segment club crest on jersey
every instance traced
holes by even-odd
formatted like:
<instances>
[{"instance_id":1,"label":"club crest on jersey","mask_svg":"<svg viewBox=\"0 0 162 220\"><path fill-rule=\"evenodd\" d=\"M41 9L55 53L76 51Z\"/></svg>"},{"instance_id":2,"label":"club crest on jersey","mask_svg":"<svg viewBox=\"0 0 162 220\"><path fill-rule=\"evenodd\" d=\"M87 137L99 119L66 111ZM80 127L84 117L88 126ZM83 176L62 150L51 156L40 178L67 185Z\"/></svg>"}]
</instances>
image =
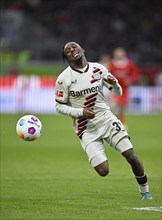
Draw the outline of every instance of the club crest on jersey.
<instances>
[{"instance_id":1,"label":"club crest on jersey","mask_svg":"<svg viewBox=\"0 0 162 220\"><path fill-rule=\"evenodd\" d=\"M56 96L59 97L63 97L64 95L64 94L63 90L57 90L56 92Z\"/></svg>"},{"instance_id":2,"label":"club crest on jersey","mask_svg":"<svg viewBox=\"0 0 162 220\"><path fill-rule=\"evenodd\" d=\"M101 79L101 77L102 71L98 68L94 67L92 78L91 83L93 83Z\"/></svg>"}]
</instances>

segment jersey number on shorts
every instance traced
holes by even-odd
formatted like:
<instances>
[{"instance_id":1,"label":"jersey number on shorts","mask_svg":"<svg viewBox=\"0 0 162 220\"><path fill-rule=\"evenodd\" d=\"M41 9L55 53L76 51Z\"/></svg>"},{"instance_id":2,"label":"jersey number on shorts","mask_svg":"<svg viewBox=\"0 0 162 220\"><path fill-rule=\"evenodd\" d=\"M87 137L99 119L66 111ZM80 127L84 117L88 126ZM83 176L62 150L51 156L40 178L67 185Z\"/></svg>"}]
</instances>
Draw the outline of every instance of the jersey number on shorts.
<instances>
[{"instance_id":1,"label":"jersey number on shorts","mask_svg":"<svg viewBox=\"0 0 162 220\"><path fill-rule=\"evenodd\" d=\"M119 122L113 122L112 125L116 127L116 131L118 131L118 133L121 129L120 124Z\"/></svg>"}]
</instances>

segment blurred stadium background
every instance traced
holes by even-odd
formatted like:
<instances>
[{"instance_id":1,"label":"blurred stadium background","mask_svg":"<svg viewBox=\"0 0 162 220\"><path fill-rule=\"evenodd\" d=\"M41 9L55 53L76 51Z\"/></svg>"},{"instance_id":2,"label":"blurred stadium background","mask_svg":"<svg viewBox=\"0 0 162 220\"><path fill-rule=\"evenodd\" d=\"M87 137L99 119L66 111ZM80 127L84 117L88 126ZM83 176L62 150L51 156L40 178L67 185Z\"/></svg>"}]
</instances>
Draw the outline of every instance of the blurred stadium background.
<instances>
[{"instance_id":1,"label":"blurred stadium background","mask_svg":"<svg viewBox=\"0 0 162 220\"><path fill-rule=\"evenodd\" d=\"M1 12L0 16L1 22L1 33L0 37L1 43L1 62L0 77L1 97L0 101L2 113L29 112L51 113L55 112L54 105L54 92L55 80L58 74L65 68L67 64L62 62L61 55L63 45L68 41L76 41L80 43L87 52L86 54L89 61L98 61L101 54L104 53L111 55L114 48L121 46L126 49L130 58L133 59L140 69L140 78L134 87L130 88L130 100L128 108L128 112L143 113L154 113L159 112L161 108L162 98L160 88L162 84L162 54L161 49L162 43L161 39L162 33L162 25L161 4L160 0L151 1L143 0L139 2L132 0L125 0L124 2L117 0L113 1L101 0L102 1L92 0L83 1L81 0L62 0L54 2L50 0L45 1L41 0L3 0L1 3ZM41 103L44 99L44 104Z\"/></svg>"}]
</instances>

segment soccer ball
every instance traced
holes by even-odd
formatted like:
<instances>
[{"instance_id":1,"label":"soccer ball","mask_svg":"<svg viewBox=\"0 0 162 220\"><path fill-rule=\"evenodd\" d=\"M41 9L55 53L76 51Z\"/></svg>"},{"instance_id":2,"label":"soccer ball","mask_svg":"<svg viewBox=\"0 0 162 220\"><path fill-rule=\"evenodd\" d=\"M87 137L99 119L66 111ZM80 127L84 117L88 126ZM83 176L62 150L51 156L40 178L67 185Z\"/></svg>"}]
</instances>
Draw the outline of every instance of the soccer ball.
<instances>
[{"instance_id":1,"label":"soccer ball","mask_svg":"<svg viewBox=\"0 0 162 220\"><path fill-rule=\"evenodd\" d=\"M22 117L18 120L18 121L16 125L16 131L19 137L26 141L31 141L35 140L39 138L42 132L42 124L41 122L36 116L32 115L26 115Z\"/></svg>"}]
</instances>

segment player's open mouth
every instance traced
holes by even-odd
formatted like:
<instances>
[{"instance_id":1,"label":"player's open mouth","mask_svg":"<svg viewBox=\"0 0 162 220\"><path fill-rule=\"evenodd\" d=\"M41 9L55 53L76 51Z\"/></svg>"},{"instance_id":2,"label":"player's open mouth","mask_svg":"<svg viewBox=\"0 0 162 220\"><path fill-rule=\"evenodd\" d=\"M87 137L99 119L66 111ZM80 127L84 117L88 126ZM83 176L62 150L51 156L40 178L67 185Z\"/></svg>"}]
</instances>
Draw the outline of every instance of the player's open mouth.
<instances>
[{"instance_id":1,"label":"player's open mouth","mask_svg":"<svg viewBox=\"0 0 162 220\"><path fill-rule=\"evenodd\" d=\"M77 53L73 54L73 56L74 58L78 56L79 54L80 53Z\"/></svg>"}]
</instances>

